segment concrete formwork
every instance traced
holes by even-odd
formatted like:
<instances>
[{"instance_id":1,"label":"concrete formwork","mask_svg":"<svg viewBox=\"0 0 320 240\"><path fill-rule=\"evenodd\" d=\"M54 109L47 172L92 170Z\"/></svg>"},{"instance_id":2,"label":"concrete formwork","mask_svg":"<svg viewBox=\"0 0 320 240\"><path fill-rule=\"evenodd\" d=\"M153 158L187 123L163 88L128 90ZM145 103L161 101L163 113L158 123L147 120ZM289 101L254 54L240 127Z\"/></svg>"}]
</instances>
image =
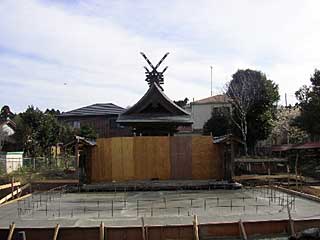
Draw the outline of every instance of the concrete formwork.
<instances>
[{"instance_id":1,"label":"concrete formwork","mask_svg":"<svg viewBox=\"0 0 320 240\"><path fill-rule=\"evenodd\" d=\"M174 240L193 240L195 234L193 225L189 224L190 225L168 225L164 226L150 225L141 226L103 227L104 239L113 240L141 240L144 232L145 239L160 240L165 240L169 239ZM269 220L267 221L248 221L243 223L249 239L288 239L290 233L288 220ZM200 239L242 239L239 226L239 222L226 222L224 223L211 223L198 225ZM60 227L58 234L58 239L71 240L75 240L100 239L100 227ZM14 230L14 235L20 231L24 231L28 240L49 240L53 239L54 231L54 227L40 227L36 228L24 227L19 227ZM298 220L294 221L294 225L297 232L308 228L320 226L320 219L314 220ZM0 239L7 239L9 229L0 228Z\"/></svg>"},{"instance_id":2,"label":"concrete formwork","mask_svg":"<svg viewBox=\"0 0 320 240\"><path fill-rule=\"evenodd\" d=\"M19 228L30 232L30 239L53 239L49 238L35 238L33 234L37 231L52 235L53 228L58 222L61 226L60 236L66 236L62 239L85 239L81 231L86 231L90 239L98 239L99 230L97 227L101 222L105 222L107 239L141 239L141 218L145 219L144 223L148 230L149 239L192 239L193 235L192 220L194 215L198 215L199 225L199 235L205 238L223 236L239 236L239 220L242 219L248 235L252 236L258 233L264 234L279 233L287 234L289 230L287 207L289 207L292 216L296 222L295 226L297 231L307 227L315 226L320 227L320 204L315 202L280 191L266 188L251 188L253 189L201 191L167 191L145 192L120 192L98 193L65 193L61 191L52 191L34 194L28 198L0 208L0 239L7 234L9 224L14 221ZM70 234L70 229L74 230L75 234ZM79 235L79 238L71 238Z\"/></svg>"}]
</instances>

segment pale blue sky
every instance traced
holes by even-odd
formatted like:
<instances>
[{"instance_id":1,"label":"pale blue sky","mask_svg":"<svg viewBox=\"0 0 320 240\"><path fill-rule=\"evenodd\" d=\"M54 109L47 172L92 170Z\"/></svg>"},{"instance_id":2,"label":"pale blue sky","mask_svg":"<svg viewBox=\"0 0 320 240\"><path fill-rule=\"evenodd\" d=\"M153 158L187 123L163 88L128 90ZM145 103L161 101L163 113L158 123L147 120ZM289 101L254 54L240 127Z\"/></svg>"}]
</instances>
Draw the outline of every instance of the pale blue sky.
<instances>
[{"instance_id":1,"label":"pale blue sky","mask_svg":"<svg viewBox=\"0 0 320 240\"><path fill-rule=\"evenodd\" d=\"M157 62L165 52L171 52L161 67L170 66L165 75L165 92L171 99L200 99L210 96L210 65L213 65L213 89L215 94L221 93L226 83L237 69L251 68L262 71L279 85L283 103L286 92L290 103L295 103L294 92L304 84L309 84L309 79L315 68L320 68L320 32L316 30L320 27L319 1L298 1L288 0L260 1L238 0L216 1L212 0L204 1L96 1L2 0L0 6L0 105L8 104L14 112L24 111L29 104L42 108L57 108L64 111L95 103L112 102L124 107L134 104L147 90L143 66L147 64L138 52L143 51L153 62Z\"/></svg>"}]
</instances>

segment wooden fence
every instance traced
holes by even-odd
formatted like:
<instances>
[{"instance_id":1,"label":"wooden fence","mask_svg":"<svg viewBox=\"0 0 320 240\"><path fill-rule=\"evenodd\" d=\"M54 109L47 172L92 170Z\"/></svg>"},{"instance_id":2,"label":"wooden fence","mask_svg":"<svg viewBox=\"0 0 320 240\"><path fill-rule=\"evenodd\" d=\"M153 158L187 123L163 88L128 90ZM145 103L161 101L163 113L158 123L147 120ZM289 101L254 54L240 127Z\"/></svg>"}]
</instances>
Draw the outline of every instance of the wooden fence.
<instances>
[{"instance_id":1,"label":"wooden fence","mask_svg":"<svg viewBox=\"0 0 320 240\"><path fill-rule=\"evenodd\" d=\"M221 146L212 143L211 137L207 136L193 136L153 137L141 136L139 137L128 137L106 138L97 139L97 145L93 148L88 167L88 177L92 182L138 180L161 179L159 180L176 179L223 179L223 162Z\"/></svg>"}]
</instances>

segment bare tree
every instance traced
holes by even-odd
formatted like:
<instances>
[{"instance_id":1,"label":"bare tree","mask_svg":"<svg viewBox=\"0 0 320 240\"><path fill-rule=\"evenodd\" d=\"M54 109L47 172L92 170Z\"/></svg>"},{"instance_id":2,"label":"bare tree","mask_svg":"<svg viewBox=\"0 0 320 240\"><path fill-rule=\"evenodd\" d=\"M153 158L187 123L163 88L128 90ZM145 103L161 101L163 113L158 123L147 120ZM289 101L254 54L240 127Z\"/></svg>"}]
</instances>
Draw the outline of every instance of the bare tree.
<instances>
[{"instance_id":1,"label":"bare tree","mask_svg":"<svg viewBox=\"0 0 320 240\"><path fill-rule=\"evenodd\" d=\"M233 80L227 84L227 90L226 95L228 96L233 107L233 112L231 116L232 120L239 130L240 130L244 144L244 151L245 155L248 155L248 150L247 139L248 129L247 116L249 111L255 102L260 98L261 94L261 84L258 80L259 78L255 75L259 72L253 71L244 70L240 70L233 75Z\"/></svg>"}]
</instances>

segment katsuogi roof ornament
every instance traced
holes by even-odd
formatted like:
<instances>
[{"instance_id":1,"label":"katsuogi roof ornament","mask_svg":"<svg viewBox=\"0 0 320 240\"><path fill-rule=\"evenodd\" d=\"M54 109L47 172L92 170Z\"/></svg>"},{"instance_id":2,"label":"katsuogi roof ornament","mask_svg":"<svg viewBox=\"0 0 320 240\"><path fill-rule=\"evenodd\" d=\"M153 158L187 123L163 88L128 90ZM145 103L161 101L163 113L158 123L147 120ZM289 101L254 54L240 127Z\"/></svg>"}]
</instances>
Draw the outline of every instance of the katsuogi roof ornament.
<instances>
[{"instance_id":1,"label":"katsuogi roof ornament","mask_svg":"<svg viewBox=\"0 0 320 240\"><path fill-rule=\"evenodd\" d=\"M162 90L164 89L160 86L164 83L163 73L167 70L168 66L167 66L161 71L160 72L157 70L158 68L164 60L169 54L169 52L166 53L158 63L155 67L143 52L140 52L140 53L144 58L147 62L151 68L151 70L149 70L145 65L144 67L146 71L146 80L150 86L154 83L156 83Z\"/></svg>"},{"instance_id":2,"label":"katsuogi roof ornament","mask_svg":"<svg viewBox=\"0 0 320 240\"><path fill-rule=\"evenodd\" d=\"M149 86L147 91L138 102L128 109L120 114L117 120L118 123L124 126L128 126L132 127L133 132L135 135L150 136L163 136L172 135L177 132L179 126L191 126L193 122L190 113L176 104L166 96L162 87L161 86L164 82L163 74L168 67L166 67L161 71L157 71L160 65L168 55L170 53L166 53L158 63L158 64L154 66L142 51L141 54L147 62L151 68L144 67L146 71L146 80Z\"/></svg>"}]
</instances>

